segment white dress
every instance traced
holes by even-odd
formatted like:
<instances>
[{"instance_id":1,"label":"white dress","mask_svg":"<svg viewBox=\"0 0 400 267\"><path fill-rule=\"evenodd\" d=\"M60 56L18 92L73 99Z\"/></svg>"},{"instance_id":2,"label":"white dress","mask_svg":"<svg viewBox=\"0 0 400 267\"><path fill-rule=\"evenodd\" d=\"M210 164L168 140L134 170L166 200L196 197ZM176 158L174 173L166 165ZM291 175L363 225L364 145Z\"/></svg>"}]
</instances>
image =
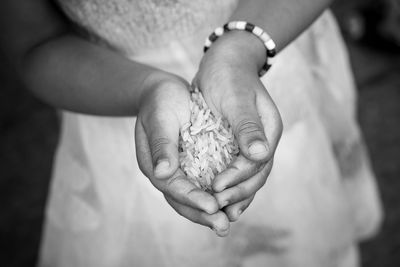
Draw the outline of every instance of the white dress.
<instances>
[{"instance_id":1,"label":"white dress","mask_svg":"<svg viewBox=\"0 0 400 267\"><path fill-rule=\"evenodd\" d=\"M237 267L242 266L339 267L358 266L358 241L373 234L379 226L382 214L376 186L356 121L356 94L346 52L333 17L326 11L309 29L278 55L278 61L262 80L280 110L284 125L284 131L275 158L274 168L265 186L258 192L254 201L238 221L232 225L229 237L220 239L213 232L178 215L139 170L135 155L134 132L135 118L113 118L92 116L63 112L61 138L56 155L39 265L57 267L188 266ZM214 28L226 22L237 4L235 0L58 0L60 5L69 18L82 28L92 41L115 50L130 58L177 74L191 81L202 55L203 41Z\"/></svg>"}]
</instances>

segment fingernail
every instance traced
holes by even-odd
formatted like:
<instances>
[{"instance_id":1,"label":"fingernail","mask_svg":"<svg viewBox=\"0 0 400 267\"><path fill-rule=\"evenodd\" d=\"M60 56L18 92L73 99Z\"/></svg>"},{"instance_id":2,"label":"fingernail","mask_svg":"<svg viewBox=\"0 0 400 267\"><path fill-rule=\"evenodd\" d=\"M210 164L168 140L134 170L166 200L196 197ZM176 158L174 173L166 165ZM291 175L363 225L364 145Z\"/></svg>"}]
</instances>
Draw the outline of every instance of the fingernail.
<instances>
[{"instance_id":1,"label":"fingernail","mask_svg":"<svg viewBox=\"0 0 400 267\"><path fill-rule=\"evenodd\" d=\"M268 149L266 145L263 142L257 141L249 145L249 153L251 156L255 156L258 158L262 158L267 155L268 151Z\"/></svg>"},{"instance_id":2,"label":"fingernail","mask_svg":"<svg viewBox=\"0 0 400 267\"><path fill-rule=\"evenodd\" d=\"M156 166L154 170L154 174L157 175L162 174L168 171L170 164L168 160L164 159L160 160L158 160Z\"/></svg>"},{"instance_id":3,"label":"fingernail","mask_svg":"<svg viewBox=\"0 0 400 267\"><path fill-rule=\"evenodd\" d=\"M238 220L243 212L244 211L240 209L239 211L238 209L236 216L235 221Z\"/></svg>"},{"instance_id":4,"label":"fingernail","mask_svg":"<svg viewBox=\"0 0 400 267\"><path fill-rule=\"evenodd\" d=\"M216 234L217 235L220 237L224 237L229 233L230 229L228 228L224 230L220 230L213 228L211 228Z\"/></svg>"},{"instance_id":5,"label":"fingernail","mask_svg":"<svg viewBox=\"0 0 400 267\"><path fill-rule=\"evenodd\" d=\"M239 217L243 212L241 209L237 211L237 217Z\"/></svg>"},{"instance_id":6,"label":"fingernail","mask_svg":"<svg viewBox=\"0 0 400 267\"><path fill-rule=\"evenodd\" d=\"M242 210L239 210L235 213L237 214L232 214L233 216L233 218L231 218L232 223L233 222L237 221L242 213Z\"/></svg>"}]
</instances>

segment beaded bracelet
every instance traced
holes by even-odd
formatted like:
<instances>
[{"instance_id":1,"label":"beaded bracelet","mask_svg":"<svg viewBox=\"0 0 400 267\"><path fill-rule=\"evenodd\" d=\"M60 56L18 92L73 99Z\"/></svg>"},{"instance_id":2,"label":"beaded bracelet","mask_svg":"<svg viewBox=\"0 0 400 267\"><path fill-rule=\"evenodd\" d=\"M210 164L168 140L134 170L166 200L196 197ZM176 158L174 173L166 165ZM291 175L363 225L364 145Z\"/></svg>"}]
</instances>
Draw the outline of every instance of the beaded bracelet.
<instances>
[{"instance_id":1,"label":"beaded bracelet","mask_svg":"<svg viewBox=\"0 0 400 267\"><path fill-rule=\"evenodd\" d=\"M272 39L263 29L248 22L242 21L233 21L226 23L223 27L219 27L215 29L213 33L207 38L204 47L204 53L209 49L213 42L214 42L221 36L226 32L233 30L243 30L251 33L258 37L263 43L266 48L266 61L259 73L260 77L264 75L270 68L274 62L274 58L276 54L276 45Z\"/></svg>"}]
</instances>

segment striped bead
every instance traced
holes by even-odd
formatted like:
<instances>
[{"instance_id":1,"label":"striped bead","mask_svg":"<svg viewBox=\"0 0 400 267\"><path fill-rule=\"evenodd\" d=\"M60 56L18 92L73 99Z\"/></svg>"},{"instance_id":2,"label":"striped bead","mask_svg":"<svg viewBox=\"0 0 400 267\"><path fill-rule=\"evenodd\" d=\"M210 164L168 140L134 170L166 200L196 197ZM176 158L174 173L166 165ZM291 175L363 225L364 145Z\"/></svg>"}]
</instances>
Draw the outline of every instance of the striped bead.
<instances>
[{"instance_id":1,"label":"striped bead","mask_svg":"<svg viewBox=\"0 0 400 267\"><path fill-rule=\"evenodd\" d=\"M254 27L256 28L254 28L252 33L259 37L262 35L263 31L260 27L256 26Z\"/></svg>"},{"instance_id":2,"label":"striped bead","mask_svg":"<svg viewBox=\"0 0 400 267\"><path fill-rule=\"evenodd\" d=\"M268 40L268 41L264 43L267 49L270 50L276 49L276 46L273 40L271 39Z\"/></svg>"},{"instance_id":3,"label":"striped bead","mask_svg":"<svg viewBox=\"0 0 400 267\"><path fill-rule=\"evenodd\" d=\"M233 21L234 22L229 22L228 24L228 28L229 30L233 30L237 28L236 26L237 22Z\"/></svg>"},{"instance_id":4,"label":"striped bead","mask_svg":"<svg viewBox=\"0 0 400 267\"><path fill-rule=\"evenodd\" d=\"M263 32L260 37L260 38L264 43L268 42L271 38L266 32Z\"/></svg>"},{"instance_id":5,"label":"striped bead","mask_svg":"<svg viewBox=\"0 0 400 267\"><path fill-rule=\"evenodd\" d=\"M236 29L239 30L245 30L246 26L247 23L244 21L238 21L236 24Z\"/></svg>"}]
</instances>

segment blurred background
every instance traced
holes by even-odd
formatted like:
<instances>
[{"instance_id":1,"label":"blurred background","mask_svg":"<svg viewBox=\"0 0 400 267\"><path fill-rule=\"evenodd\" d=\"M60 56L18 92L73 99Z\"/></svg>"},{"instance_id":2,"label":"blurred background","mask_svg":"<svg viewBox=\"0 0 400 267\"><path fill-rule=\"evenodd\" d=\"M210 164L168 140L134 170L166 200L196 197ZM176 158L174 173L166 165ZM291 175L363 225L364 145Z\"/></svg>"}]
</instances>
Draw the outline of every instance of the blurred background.
<instances>
[{"instance_id":1,"label":"blurred background","mask_svg":"<svg viewBox=\"0 0 400 267\"><path fill-rule=\"evenodd\" d=\"M377 175L385 212L385 218L381 232L374 238L361 245L363 267L400 267L400 0L337 0L333 6L347 44L359 92L359 118L370 154L373 167ZM0 54L0 204L2 208L0 212L0 266L34 266L36 262L42 227L44 211L48 189L53 155L57 141L59 128L56 111L40 102L26 91Z\"/></svg>"}]
</instances>

